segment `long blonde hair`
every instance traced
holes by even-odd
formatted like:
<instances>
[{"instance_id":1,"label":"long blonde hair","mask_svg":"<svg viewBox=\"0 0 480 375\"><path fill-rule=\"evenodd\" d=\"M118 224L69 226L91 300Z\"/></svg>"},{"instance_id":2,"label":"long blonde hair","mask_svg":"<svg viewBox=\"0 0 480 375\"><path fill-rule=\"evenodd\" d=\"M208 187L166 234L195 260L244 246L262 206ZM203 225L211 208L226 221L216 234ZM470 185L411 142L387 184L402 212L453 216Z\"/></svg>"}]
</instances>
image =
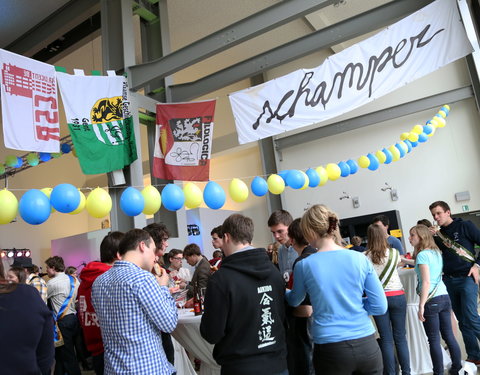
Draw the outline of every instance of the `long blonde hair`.
<instances>
[{"instance_id":1,"label":"long blonde hair","mask_svg":"<svg viewBox=\"0 0 480 375\"><path fill-rule=\"evenodd\" d=\"M370 224L367 230L367 248L366 255L369 255L373 263L379 265L384 263L387 248L389 247L383 229L379 225L375 224Z\"/></svg>"},{"instance_id":2,"label":"long blonde hair","mask_svg":"<svg viewBox=\"0 0 480 375\"><path fill-rule=\"evenodd\" d=\"M301 219L301 229L307 241L311 243L313 239L317 237L322 238L332 238L337 245L342 246L342 240L339 229L339 220L337 215L327 207L323 205L317 204L310 207L304 214Z\"/></svg>"},{"instance_id":3,"label":"long blonde hair","mask_svg":"<svg viewBox=\"0 0 480 375\"><path fill-rule=\"evenodd\" d=\"M414 248L414 254L413 256L415 259L419 252L426 249L430 249L440 251L438 247L435 243L433 236L428 228L425 225L421 224L415 226L411 228L409 232L415 232L419 238L419 242Z\"/></svg>"}]
</instances>

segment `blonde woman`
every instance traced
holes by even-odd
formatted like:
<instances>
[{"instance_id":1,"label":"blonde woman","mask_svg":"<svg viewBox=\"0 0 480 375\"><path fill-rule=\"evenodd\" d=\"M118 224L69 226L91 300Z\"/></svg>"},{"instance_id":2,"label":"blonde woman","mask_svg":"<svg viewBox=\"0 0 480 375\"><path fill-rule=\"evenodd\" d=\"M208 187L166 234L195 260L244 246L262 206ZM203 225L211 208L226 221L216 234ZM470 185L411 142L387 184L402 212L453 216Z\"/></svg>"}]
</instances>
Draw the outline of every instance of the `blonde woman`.
<instances>
[{"instance_id":1,"label":"blonde woman","mask_svg":"<svg viewBox=\"0 0 480 375\"><path fill-rule=\"evenodd\" d=\"M452 365L449 371L450 374L457 374L462 367L461 362L461 352L452 330L451 317L451 302L446 289L445 285L442 280L443 261L441 252L435 243L431 233L425 225L418 225L411 228L409 240L414 249L415 269L418 279L417 293L420 297L418 316L423 323L429 343L434 375L440 374L444 374L443 363L443 359L440 341L440 334L447 345L452 361Z\"/></svg>"},{"instance_id":2,"label":"blonde woman","mask_svg":"<svg viewBox=\"0 0 480 375\"><path fill-rule=\"evenodd\" d=\"M307 210L301 220L301 227L306 240L319 251L295 265L293 289L286 294L286 299L291 306L298 306L308 293L312 304L314 321L312 331L314 346L313 362L316 373L324 375L371 374L382 374L382 355L374 336L375 330L369 316L384 314L387 308L387 301L382 287L371 263L363 254L345 249L340 244L339 221L336 214L323 205L314 205Z\"/></svg>"},{"instance_id":3,"label":"blonde woman","mask_svg":"<svg viewBox=\"0 0 480 375\"><path fill-rule=\"evenodd\" d=\"M408 346L406 335L406 309L407 303L405 293L400 278L398 274L397 267L400 262L400 256L398 250L389 246L382 228L379 225L373 224L367 228L368 244L365 255L370 259L384 289L388 304L388 309L385 314L374 317L380 337L379 343L382 352L384 368L384 374L391 375L396 375L395 347L397 353L398 361L401 367L402 375L410 375L410 362Z\"/></svg>"}]
</instances>

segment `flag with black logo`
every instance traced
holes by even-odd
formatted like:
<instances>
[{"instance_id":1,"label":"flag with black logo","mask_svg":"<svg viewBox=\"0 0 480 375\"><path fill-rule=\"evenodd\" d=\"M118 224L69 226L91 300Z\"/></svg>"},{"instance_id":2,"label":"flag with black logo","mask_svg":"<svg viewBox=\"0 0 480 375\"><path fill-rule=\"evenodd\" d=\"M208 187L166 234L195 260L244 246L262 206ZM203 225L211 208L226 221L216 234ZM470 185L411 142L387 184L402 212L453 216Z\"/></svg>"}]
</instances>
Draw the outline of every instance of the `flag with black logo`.
<instances>
[{"instance_id":1,"label":"flag with black logo","mask_svg":"<svg viewBox=\"0 0 480 375\"><path fill-rule=\"evenodd\" d=\"M133 121L129 108L128 93L128 87L125 76L90 76L74 75L58 72L57 79L62 97L70 133L83 173L88 174L101 174L121 169L130 164L137 159Z\"/></svg>"},{"instance_id":2,"label":"flag with black logo","mask_svg":"<svg viewBox=\"0 0 480 375\"><path fill-rule=\"evenodd\" d=\"M157 104L156 117L157 121L154 153L153 174L157 178L170 180L193 181L208 181L214 122L214 115L216 100L209 100L200 102Z\"/></svg>"}]
</instances>

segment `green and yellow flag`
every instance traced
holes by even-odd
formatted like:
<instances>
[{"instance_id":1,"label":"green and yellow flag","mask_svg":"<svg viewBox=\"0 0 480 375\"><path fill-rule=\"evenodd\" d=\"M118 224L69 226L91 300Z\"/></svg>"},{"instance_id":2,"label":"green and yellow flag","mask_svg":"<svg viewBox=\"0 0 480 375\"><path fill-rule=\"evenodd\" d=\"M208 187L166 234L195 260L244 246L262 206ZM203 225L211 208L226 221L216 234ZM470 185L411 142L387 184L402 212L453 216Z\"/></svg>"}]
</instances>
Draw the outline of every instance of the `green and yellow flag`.
<instances>
[{"instance_id":1,"label":"green and yellow flag","mask_svg":"<svg viewBox=\"0 0 480 375\"><path fill-rule=\"evenodd\" d=\"M129 110L128 87L125 76L91 76L71 75L57 71L57 78L64 106L70 133L83 173L88 174L98 174L105 173L120 169L130 164L137 159L137 154L132 116Z\"/></svg>"}]
</instances>

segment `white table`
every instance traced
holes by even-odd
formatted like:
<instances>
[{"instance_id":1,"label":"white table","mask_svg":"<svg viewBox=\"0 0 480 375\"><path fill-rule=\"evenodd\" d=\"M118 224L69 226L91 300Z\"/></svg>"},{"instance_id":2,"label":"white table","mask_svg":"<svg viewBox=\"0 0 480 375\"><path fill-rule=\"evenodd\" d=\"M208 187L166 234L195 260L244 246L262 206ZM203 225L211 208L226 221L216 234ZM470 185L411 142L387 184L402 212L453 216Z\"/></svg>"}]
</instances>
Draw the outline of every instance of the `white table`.
<instances>
[{"instance_id":1,"label":"white table","mask_svg":"<svg viewBox=\"0 0 480 375\"><path fill-rule=\"evenodd\" d=\"M201 316L195 316L193 312L189 312L179 313L179 317L176 329L172 332L172 336L193 356L201 360L200 375L220 375L220 367L213 358L212 354L213 350L213 346L207 342L201 337L200 328Z\"/></svg>"},{"instance_id":2,"label":"white table","mask_svg":"<svg viewBox=\"0 0 480 375\"><path fill-rule=\"evenodd\" d=\"M427 337L422 323L418 318L418 309L419 297L416 293L417 278L414 269L399 269L399 275L405 290L407 302L406 330L407 340L409 347L411 375L432 373L432 364ZM444 366L447 367L451 362L449 355L442 347Z\"/></svg>"}]
</instances>

